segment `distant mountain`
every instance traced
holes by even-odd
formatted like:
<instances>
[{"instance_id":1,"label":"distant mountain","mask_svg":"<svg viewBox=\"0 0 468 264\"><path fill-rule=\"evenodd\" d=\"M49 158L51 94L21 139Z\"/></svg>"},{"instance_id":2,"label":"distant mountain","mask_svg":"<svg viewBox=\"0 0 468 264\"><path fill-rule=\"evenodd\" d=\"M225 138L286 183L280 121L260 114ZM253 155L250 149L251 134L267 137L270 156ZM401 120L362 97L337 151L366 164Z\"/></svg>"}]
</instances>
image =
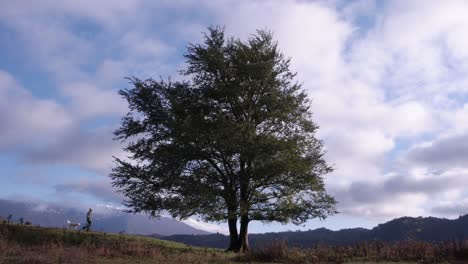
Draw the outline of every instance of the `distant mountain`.
<instances>
[{"instance_id":1,"label":"distant mountain","mask_svg":"<svg viewBox=\"0 0 468 264\"><path fill-rule=\"evenodd\" d=\"M346 245L359 242L376 240L387 241L408 241L413 240L433 242L468 238L468 214L453 220L433 217L404 217L395 219L380 225L372 229L357 228L334 231L322 228L306 231L284 232L257 234L248 235L252 246L261 245L274 240L286 240L290 246L296 246L305 248L312 247L319 244L330 245ZM163 239L186 243L191 245L221 248L226 248L228 245L228 237L220 234L212 234L210 235L175 235L163 237Z\"/></svg>"},{"instance_id":2,"label":"distant mountain","mask_svg":"<svg viewBox=\"0 0 468 264\"><path fill-rule=\"evenodd\" d=\"M139 214L135 215L126 213L119 210L107 207L95 207L93 214L93 229L100 231L117 233L123 231L129 234L142 234L140 235L157 234L164 236L179 234L197 234L195 235L209 234L209 232L197 229L187 224L178 221L171 218L163 217L159 219L151 219L144 215ZM84 225L86 218L86 209L82 210L60 207L58 206L44 205L36 203L30 203L6 200L0 199L0 217L6 218L9 214L13 214L13 220L16 221L20 218L31 221L35 225L39 225L45 227L63 227L68 219L74 222L80 222Z\"/></svg>"}]
</instances>

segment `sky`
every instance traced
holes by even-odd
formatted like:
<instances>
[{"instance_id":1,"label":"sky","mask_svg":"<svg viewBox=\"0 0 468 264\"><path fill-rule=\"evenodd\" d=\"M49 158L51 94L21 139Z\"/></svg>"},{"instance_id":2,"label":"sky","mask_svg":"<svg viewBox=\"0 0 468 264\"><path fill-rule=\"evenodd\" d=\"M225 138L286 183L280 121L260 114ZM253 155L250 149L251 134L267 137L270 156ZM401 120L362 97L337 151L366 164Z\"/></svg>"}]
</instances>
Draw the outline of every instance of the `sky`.
<instances>
[{"instance_id":1,"label":"sky","mask_svg":"<svg viewBox=\"0 0 468 264\"><path fill-rule=\"evenodd\" d=\"M108 175L112 166L112 156L125 157L121 144L113 139L113 132L128 109L126 103L118 94L118 90L130 87L125 77L179 79L178 71L184 68L183 54L188 43L199 43L208 26L224 25L227 35L245 40L259 28L272 31L281 51L292 60L292 68L312 100L313 119L320 127L317 135L324 143L327 161L336 169L325 178L328 192L336 197L339 214L323 221L311 220L301 226L253 223L250 229L253 233L311 229L322 227L333 229L367 227L401 216L432 216L452 218L468 213L468 55L468 1L412 0L379 1L367 0L296 1L250 0L229 1L191 0L157 1L123 0L82 1L26 0L18 1L0 0L0 198L72 205L79 204L120 206L123 197L112 188ZM227 230L224 224L216 225L189 219L187 223L209 230Z\"/></svg>"}]
</instances>

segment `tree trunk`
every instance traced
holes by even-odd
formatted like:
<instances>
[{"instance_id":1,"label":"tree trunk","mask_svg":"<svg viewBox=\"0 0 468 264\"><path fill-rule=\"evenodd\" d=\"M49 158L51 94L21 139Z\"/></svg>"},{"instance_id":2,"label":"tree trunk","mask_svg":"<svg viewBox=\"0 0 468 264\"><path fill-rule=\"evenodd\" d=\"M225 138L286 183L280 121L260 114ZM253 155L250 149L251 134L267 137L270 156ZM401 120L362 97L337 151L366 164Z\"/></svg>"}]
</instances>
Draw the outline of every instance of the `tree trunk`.
<instances>
[{"instance_id":1,"label":"tree trunk","mask_svg":"<svg viewBox=\"0 0 468 264\"><path fill-rule=\"evenodd\" d=\"M230 243L228 248L227 251L233 251L238 252L240 247L238 231L237 230L237 218L231 218L233 219L228 219L229 230L230 236Z\"/></svg>"},{"instance_id":2,"label":"tree trunk","mask_svg":"<svg viewBox=\"0 0 468 264\"><path fill-rule=\"evenodd\" d=\"M241 216L239 239L240 246L239 247L239 251L242 252L247 252L249 251L248 232L248 227L249 221L248 216L244 216Z\"/></svg>"},{"instance_id":3,"label":"tree trunk","mask_svg":"<svg viewBox=\"0 0 468 264\"><path fill-rule=\"evenodd\" d=\"M250 169L251 163L246 163L248 164L247 168L244 168L245 164L245 161L241 160L240 175L240 221L239 244L240 242L239 249L240 252L245 252L249 251L248 234L248 227L249 219L248 215L249 209L248 199L249 187L249 179Z\"/></svg>"}]
</instances>

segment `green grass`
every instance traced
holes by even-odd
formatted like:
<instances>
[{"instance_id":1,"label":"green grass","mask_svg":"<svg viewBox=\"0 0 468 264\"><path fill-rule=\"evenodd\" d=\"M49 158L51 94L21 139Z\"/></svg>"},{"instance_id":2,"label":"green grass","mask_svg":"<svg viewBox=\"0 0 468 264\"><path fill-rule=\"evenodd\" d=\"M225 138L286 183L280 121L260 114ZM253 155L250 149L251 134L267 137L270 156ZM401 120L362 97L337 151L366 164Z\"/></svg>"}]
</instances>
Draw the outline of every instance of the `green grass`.
<instances>
[{"instance_id":1,"label":"green grass","mask_svg":"<svg viewBox=\"0 0 468 264\"><path fill-rule=\"evenodd\" d=\"M0 264L7 263L35 263L39 264L54 263L154 263L222 263L229 262L233 255L218 249L195 247L175 242L133 235L107 233L101 232L86 232L56 228L47 228L13 224L0 224Z\"/></svg>"},{"instance_id":2,"label":"green grass","mask_svg":"<svg viewBox=\"0 0 468 264\"><path fill-rule=\"evenodd\" d=\"M133 235L107 233L103 232L86 232L55 228L48 228L11 224L0 227L1 230L8 240L24 245L39 245L51 243L59 244L58 243L68 246L82 246L82 245L99 247L110 246L133 243L134 242L141 243L150 246L155 246L162 249L181 250L205 250L205 248L198 248L175 242ZM208 249L212 251L217 249Z\"/></svg>"},{"instance_id":3,"label":"green grass","mask_svg":"<svg viewBox=\"0 0 468 264\"><path fill-rule=\"evenodd\" d=\"M107 233L101 232L86 232L55 228L46 228L14 224L0 224L0 264L44 264L65 263L72 264L87 263L112 264L137 263L141 264L158 263L317 263L341 263L345 261L353 264L368 263L377 263L382 264L397 263L388 261L398 260L405 264L416 263L403 260L415 260L426 263L441 263L445 260L455 260L456 249L452 243L442 247L421 242L389 244L369 243L352 247L319 247L312 249L289 248L284 241L278 241L244 254L227 253L222 250L210 248L194 247L175 242L133 235ZM437 258L434 256L447 251L447 254ZM381 262L371 262L380 258ZM391 253L390 257L384 256ZM363 256L363 250L367 252Z\"/></svg>"}]
</instances>

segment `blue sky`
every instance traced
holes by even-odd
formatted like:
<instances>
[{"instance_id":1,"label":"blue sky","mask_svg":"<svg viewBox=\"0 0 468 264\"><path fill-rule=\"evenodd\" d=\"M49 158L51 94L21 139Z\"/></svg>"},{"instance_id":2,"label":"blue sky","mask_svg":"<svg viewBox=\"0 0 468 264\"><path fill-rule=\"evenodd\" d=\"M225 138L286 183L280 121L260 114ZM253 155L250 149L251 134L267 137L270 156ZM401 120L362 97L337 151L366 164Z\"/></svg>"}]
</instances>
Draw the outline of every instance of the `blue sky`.
<instances>
[{"instance_id":1,"label":"blue sky","mask_svg":"<svg viewBox=\"0 0 468 264\"><path fill-rule=\"evenodd\" d=\"M120 117L128 110L125 102L118 96L117 90L128 87L125 76L181 78L176 73L185 66L182 55L188 42L199 42L203 33L209 25L225 26L227 34L244 39L260 28L273 31L282 51L292 58L292 66L311 98L315 121L320 125L319 137L324 140L328 160L336 169L326 177L327 189L339 200L338 209L341 213L322 222L313 220L301 226L253 223L252 232L310 229L325 226L334 229L359 226L371 227L380 222L404 215L454 217L468 212L468 194L465 189L468 182L468 36L465 31L468 26L468 3L464 1L377 1L367 0L345 1L246 1L144 1L134 0L74 1L68 0L18 1L0 0L0 198L86 205L106 204L119 206L122 197L115 193L107 176L112 164L112 156L124 157L120 143L112 140L112 131L118 127ZM199 227L215 230L226 227L200 223Z\"/></svg>"}]
</instances>

